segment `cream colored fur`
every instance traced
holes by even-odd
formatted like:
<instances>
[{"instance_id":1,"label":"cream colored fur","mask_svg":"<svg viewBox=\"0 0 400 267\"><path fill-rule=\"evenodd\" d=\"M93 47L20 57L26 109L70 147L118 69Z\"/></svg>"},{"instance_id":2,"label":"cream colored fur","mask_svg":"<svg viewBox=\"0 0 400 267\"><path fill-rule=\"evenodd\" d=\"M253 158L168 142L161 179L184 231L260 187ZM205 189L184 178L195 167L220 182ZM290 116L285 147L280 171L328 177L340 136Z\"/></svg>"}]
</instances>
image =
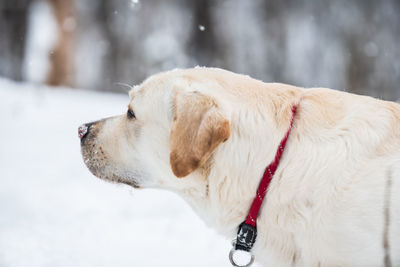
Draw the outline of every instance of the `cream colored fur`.
<instances>
[{"instance_id":1,"label":"cream colored fur","mask_svg":"<svg viewBox=\"0 0 400 267\"><path fill-rule=\"evenodd\" d=\"M292 105L298 106L293 128L278 169L271 183L258 218L258 236L253 250L257 262L264 266L400 266L400 104L322 88L305 89L283 84L267 83L219 69L205 68L184 69L153 75L130 92L131 100L129 106L135 113L137 119L129 119L124 115L104 120L93 125L86 140L82 145L82 153L86 163L92 172L101 178L129 184L140 187L155 187L174 191L186 199L205 222L231 240L235 237L238 225L245 219L265 167L272 161L279 143L289 126ZM183 94L191 94L194 92L213 100L207 109L221 117L214 123L226 120L229 124L228 139L219 138L215 146L210 145L199 152L200 165L183 178L177 178L171 168L170 153L176 145L170 148L171 129L177 116L183 116L184 112L176 99ZM183 140L193 140L189 137L179 137ZM192 145L184 143L181 149Z\"/></svg>"}]
</instances>

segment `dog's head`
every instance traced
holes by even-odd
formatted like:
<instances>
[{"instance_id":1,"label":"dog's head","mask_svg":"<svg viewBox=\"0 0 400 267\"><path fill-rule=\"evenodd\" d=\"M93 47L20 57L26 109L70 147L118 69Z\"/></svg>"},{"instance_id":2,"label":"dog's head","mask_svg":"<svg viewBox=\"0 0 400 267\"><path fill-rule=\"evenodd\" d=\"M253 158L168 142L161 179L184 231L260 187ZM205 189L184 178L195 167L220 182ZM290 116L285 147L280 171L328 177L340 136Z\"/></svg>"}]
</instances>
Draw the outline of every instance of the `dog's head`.
<instances>
[{"instance_id":1,"label":"dog's head","mask_svg":"<svg viewBox=\"0 0 400 267\"><path fill-rule=\"evenodd\" d=\"M195 173L205 173L199 170L210 168L212 155L219 145L228 139L230 135L230 124L216 98L203 90L204 84L189 77L184 77L176 71L156 75L148 79L140 85L133 88L130 92L130 101L126 114L101 120L81 126L80 131L82 153L85 164L94 175L105 180L123 183L136 187L176 187L179 179Z\"/></svg>"}]
</instances>

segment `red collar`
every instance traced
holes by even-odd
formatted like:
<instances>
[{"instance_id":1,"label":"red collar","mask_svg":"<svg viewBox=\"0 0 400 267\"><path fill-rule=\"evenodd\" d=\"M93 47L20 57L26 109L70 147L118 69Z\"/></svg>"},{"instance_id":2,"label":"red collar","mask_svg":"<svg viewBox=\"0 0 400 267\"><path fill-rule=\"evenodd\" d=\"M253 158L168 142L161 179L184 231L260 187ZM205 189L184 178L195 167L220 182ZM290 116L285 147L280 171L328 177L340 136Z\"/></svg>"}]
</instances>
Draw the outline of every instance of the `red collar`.
<instances>
[{"instance_id":1,"label":"red collar","mask_svg":"<svg viewBox=\"0 0 400 267\"><path fill-rule=\"evenodd\" d=\"M250 210L246 219L243 223L239 225L239 228L236 241L235 250L241 250L250 251L254 244L257 235L256 224L257 217L264 198L266 194L269 185L278 167L281 158L285 148L288 138L293 126L293 123L296 112L297 107L295 104L292 108L292 115L289 128L286 133L284 137L281 141L278 148L274 159L268 166L265 170L263 176L261 180L255 197L250 208Z\"/></svg>"},{"instance_id":2,"label":"red collar","mask_svg":"<svg viewBox=\"0 0 400 267\"><path fill-rule=\"evenodd\" d=\"M256 196L254 199L247 217L245 223L254 226L256 225L256 221L261 205L266 194L266 192L274 174L275 174L287 142L290 133L292 128L297 106L292 106L292 115L289 128L286 133L285 137L281 141L276 153L274 160L270 164L265 170L257 191Z\"/></svg>"}]
</instances>

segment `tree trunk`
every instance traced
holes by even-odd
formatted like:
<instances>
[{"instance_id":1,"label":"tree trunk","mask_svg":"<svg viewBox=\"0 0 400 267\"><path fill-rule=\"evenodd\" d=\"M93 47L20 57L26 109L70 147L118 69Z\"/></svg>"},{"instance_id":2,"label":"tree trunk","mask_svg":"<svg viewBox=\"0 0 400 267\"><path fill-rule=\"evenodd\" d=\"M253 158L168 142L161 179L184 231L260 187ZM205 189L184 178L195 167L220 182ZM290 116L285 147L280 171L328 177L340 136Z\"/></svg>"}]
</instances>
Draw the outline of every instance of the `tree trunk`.
<instances>
[{"instance_id":1,"label":"tree trunk","mask_svg":"<svg viewBox=\"0 0 400 267\"><path fill-rule=\"evenodd\" d=\"M189 42L188 47L189 53L191 58L195 59L196 63L200 65L204 65L217 64L216 59L221 58L223 53L219 48L216 37L215 27L212 20L212 12L211 14L213 0L200 0L191 2L191 7L193 11L193 24L192 37Z\"/></svg>"},{"instance_id":2,"label":"tree trunk","mask_svg":"<svg viewBox=\"0 0 400 267\"><path fill-rule=\"evenodd\" d=\"M73 0L48 0L53 10L57 25L58 37L57 43L54 49L50 53L50 70L47 81L48 85L60 86L58 85L74 86L74 43L76 19Z\"/></svg>"},{"instance_id":3,"label":"tree trunk","mask_svg":"<svg viewBox=\"0 0 400 267\"><path fill-rule=\"evenodd\" d=\"M16 0L14 1L0 1L0 57L1 58L0 65L0 75L8 77L15 80L22 80L22 69L25 49L27 26L27 19L30 0Z\"/></svg>"}]
</instances>

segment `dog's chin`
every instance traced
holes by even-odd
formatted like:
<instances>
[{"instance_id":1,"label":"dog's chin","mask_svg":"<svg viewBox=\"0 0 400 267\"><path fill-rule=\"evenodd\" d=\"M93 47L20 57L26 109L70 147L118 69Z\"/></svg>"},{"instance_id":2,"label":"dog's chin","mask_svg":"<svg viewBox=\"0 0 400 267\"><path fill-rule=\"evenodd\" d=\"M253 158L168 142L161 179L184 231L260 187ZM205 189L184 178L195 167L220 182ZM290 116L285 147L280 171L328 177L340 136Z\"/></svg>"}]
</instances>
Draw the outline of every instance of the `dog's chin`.
<instances>
[{"instance_id":1,"label":"dog's chin","mask_svg":"<svg viewBox=\"0 0 400 267\"><path fill-rule=\"evenodd\" d=\"M128 179L121 179L114 182L119 183L120 183L128 185L136 189L140 189L141 188L134 180Z\"/></svg>"},{"instance_id":2,"label":"dog's chin","mask_svg":"<svg viewBox=\"0 0 400 267\"><path fill-rule=\"evenodd\" d=\"M92 158L87 159L86 160L84 156L84 160L85 164L91 173L98 178L111 183L116 183L125 184L138 189L142 187L137 183L138 178L137 180L134 176L135 175L131 175L127 172L122 172L125 174L121 175L118 171L112 169L108 166L101 164L97 161Z\"/></svg>"},{"instance_id":3,"label":"dog's chin","mask_svg":"<svg viewBox=\"0 0 400 267\"><path fill-rule=\"evenodd\" d=\"M113 172L99 169L96 168L96 169L88 167L92 174L101 179L108 182L128 185L132 187L137 189L141 188L134 178L129 177L124 177Z\"/></svg>"}]
</instances>

